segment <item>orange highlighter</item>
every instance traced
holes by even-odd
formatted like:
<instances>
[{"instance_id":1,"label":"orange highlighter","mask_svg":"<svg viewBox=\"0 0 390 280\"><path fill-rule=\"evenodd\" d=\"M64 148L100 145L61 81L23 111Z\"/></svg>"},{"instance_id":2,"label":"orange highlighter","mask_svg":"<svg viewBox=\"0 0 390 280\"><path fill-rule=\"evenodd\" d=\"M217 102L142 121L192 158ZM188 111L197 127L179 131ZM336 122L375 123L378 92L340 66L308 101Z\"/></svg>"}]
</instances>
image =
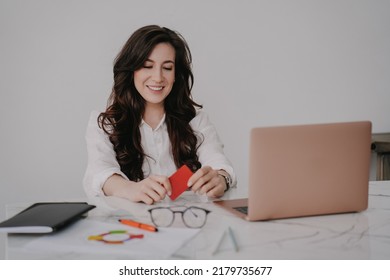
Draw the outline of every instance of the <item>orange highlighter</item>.
<instances>
[{"instance_id":1,"label":"orange highlighter","mask_svg":"<svg viewBox=\"0 0 390 280\"><path fill-rule=\"evenodd\" d=\"M133 220L125 219L120 219L119 222L126 225L138 228L149 231L156 232L159 230L155 227L151 225L141 223Z\"/></svg>"}]
</instances>

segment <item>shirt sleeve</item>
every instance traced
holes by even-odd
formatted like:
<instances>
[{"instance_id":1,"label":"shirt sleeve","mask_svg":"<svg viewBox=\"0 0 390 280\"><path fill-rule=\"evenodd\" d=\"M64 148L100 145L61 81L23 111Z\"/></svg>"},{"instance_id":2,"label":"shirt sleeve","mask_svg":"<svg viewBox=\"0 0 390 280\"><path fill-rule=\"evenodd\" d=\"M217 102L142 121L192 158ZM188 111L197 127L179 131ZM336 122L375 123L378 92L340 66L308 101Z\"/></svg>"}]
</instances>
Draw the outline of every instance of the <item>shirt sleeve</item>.
<instances>
[{"instance_id":1,"label":"shirt sleeve","mask_svg":"<svg viewBox=\"0 0 390 280\"><path fill-rule=\"evenodd\" d=\"M107 134L99 127L97 119L99 114L97 111L93 111L90 116L85 136L86 140L88 157L86 170L83 181L83 186L88 198L93 200L95 198L104 195L102 188L107 179L114 174L118 174L127 179L127 176L120 170L120 166L116 159L116 155L112 144L109 139Z\"/></svg>"},{"instance_id":2,"label":"shirt sleeve","mask_svg":"<svg viewBox=\"0 0 390 280\"><path fill-rule=\"evenodd\" d=\"M209 119L207 114L202 110L198 110L195 118L190 123L195 133L198 134L202 142L198 149L198 154L200 163L204 166L209 166L216 170L222 169L226 171L230 176L232 180L232 186L235 186L237 182L236 174L232 165L228 158L225 155L223 150L224 146L219 136L215 127Z\"/></svg>"}]
</instances>

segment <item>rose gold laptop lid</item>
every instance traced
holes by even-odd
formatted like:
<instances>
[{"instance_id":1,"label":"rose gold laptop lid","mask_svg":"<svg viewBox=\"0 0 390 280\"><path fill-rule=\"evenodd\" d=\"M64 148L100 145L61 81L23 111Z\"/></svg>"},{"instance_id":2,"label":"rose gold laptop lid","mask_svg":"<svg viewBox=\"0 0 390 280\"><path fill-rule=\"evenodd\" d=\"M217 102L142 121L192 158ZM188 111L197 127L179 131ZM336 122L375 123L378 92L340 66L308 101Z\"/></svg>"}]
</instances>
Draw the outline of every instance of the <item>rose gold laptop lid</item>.
<instances>
[{"instance_id":1,"label":"rose gold laptop lid","mask_svg":"<svg viewBox=\"0 0 390 280\"><path fill-rule=\"evenodd\" d=\"M252 129L250 138L248 210L248 215L237 214L251 221L307 216L351 212L366 210L368 203L368 190L371 136L371 121L357 122L307 125L257 128ZM235 208L244 200L236 200L231 202L226 201L219 203Z\"/></svg>"}]
</instances>

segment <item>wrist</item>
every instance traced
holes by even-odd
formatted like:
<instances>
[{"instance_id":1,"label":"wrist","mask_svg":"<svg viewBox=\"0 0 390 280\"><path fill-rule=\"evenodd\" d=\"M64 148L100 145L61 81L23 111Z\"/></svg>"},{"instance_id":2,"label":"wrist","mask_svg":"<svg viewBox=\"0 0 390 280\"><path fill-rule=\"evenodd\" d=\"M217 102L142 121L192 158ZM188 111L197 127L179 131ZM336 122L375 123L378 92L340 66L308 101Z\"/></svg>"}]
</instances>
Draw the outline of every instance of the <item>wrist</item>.
<instances>
[{"instance_id":1,"label":"wrist","mask_svg":"<svg viewBox=\"0 0 390 280\"><path fill-rule=\"evenodd\" d=\"M225 187L224 192L226 192L230 189L232 182L232 181L229 174L225 171L223 170L219 170L218 173L223 179L225 183Z\"/></svg>"}]
</instances>

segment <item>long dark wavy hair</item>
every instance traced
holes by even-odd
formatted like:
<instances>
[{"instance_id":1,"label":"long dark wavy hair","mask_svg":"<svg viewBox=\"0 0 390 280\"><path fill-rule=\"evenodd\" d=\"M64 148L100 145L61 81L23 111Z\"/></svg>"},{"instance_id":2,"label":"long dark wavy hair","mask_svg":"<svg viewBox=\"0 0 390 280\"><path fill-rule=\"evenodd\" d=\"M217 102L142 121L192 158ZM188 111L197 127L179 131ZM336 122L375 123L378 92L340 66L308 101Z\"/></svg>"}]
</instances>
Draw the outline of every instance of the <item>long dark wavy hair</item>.
<instances>
[{"instance_id":1,"label":"long dark wavy hair","mask_svg":"<svg viewBox=\"0 0 390 280\"><path fill-rule=\"evenodd\" d=\"M160 43L169 43L175 50L175 82L171 91L164 101L167 128L171 145L174 162L177 168L186 163L194 171L201 167L197 154L200 140L192 129L189 123L196 115L196 107L203 107L192 100L191 92L194 80L191 67L192 61L191 53L185 40L180 34L167 28L153 25L140 28L133 33L117 56L114 62L114 82L106 111L101 113L98 117L98 124L108 135L116 153L116 158L122 171L130 180L135 181L143 180L145 176L142 169L143 162L148 155L144 153L141 143L141 136L139 128L145 108L145 101L135 88L134 81L134 72L142 67L156 45Z\"/></svg>"}]
</instances>

